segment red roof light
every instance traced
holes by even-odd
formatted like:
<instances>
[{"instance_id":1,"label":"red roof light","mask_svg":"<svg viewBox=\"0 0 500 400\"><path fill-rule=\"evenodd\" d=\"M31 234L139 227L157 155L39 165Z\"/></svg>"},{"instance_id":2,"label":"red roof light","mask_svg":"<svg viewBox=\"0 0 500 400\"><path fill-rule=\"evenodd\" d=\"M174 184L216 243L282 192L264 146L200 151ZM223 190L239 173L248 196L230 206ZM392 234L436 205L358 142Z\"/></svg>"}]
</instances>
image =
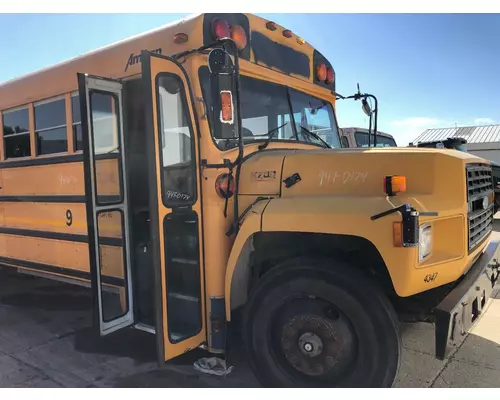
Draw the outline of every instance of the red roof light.
<instances>
[{"instance_id":1,"label":"red roof light","mask_svg":"<svg viewBox=\"0 0 500 400\"><path fill-rule=\"evenodd\" d=\"M213 33L217 40L218 39L229 38L231 37L230 32L230 27L229 23L225 20L219 18L215 18L212 22L212 29Z\"/></svg>"},{"instance_id":2,"label":"red roof light","mask_svg":"<svg viewBox=\"0 0 500 400\"><path fill-rule=\"evenodd\" d=\"M335 76L334 73L333 68L329 67L327 69L326 83L328 84L332 84L334 81Z\"/></svg>"},{"instance_id":3,"label":"red roof light","mask_svg":"<svg viewBox=\"0 0 500 400\"><path fill-rule=\"evenodd\" d=\"M316 78L320 81L324 82L326 80L327 76L327 72L326 65L322 63L316 66Z\"/></svg>"}]
</instances>

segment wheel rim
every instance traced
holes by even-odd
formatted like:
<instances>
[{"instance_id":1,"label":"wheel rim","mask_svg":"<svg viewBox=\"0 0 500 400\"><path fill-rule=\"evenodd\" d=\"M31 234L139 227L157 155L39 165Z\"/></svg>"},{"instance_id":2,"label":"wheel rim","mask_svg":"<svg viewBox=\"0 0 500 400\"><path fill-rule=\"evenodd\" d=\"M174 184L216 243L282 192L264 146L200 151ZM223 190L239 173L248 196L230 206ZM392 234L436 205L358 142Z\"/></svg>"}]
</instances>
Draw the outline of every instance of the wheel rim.
<instances>
[{"instance_id":1,"label":"wheel rim","mask_svg":"<svg viewBox=\"0 0 500 400\"><path fill-rule=\"evenodd\" d=\"M288 301L277 310L275 322L271 328L271 339L273 343L274 357L283 370L296 379L316 382L338 380L352 372L357 360L358 348L358 342L357 335L350 321L334 305L319 299L302 298Z\"/></svg>"}]
</instances>

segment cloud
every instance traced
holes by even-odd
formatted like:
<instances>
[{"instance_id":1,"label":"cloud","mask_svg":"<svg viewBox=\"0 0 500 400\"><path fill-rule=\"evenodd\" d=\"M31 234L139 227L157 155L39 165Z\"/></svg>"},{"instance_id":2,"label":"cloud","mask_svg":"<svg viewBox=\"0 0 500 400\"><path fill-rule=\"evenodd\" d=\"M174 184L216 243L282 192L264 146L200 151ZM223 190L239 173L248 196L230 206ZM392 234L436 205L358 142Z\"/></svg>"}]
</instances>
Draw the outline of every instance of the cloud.
<instances>
[{"instance_id":1,"label":"cloud","mask_svg":"<svg viewBox=\"0 0 500 400\"><path fill-rule=\"evenodd\" d=\"M454 126L454 124L444 120L426 117L410 117L405 119L392 121L390 124L392 128L390 132L395 138L399 146L406 146L427 129L448 127L450 126Z\"/></svg>"},{"instance_id":2,"label":"cloud","mask_svg":"<svg viewBox=\"0 0 500 400\"><path fill-rule=\"evenodd\" d=\"M474 124L477 125L490 125L495 123L496 122L492 119L487 117L482 117L484 118L477 118L474 120Z\"/></svg>"}]
</instances>

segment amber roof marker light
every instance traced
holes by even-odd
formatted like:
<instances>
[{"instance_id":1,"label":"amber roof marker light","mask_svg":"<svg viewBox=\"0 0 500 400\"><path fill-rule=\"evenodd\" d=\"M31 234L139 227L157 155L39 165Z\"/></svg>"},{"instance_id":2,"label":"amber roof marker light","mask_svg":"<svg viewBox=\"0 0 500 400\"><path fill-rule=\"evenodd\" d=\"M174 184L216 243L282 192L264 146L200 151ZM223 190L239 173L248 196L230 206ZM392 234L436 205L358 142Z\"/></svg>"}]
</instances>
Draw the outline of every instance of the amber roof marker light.
<instances>
[{"instance_id":1,"label":"amber roof marker light","mask_svg":"<svg viewBox=\"0 0 500 400\"><path fill-rule=\"evenodd\" d=\"M277 29L276 24L272 21L270 21L266 23L266 27L268 30L275 31Z\"/></svg>"},{"instance_id":2,"label":"amber roof marker light","mask_svg":"<svg viewBox=\"0 0 500 400\"><path fill-rule=\"evenodd\" d=\"M179 44L184 43L188 41L188 35L184 33L178 33L174 35L173 39L174 43Z\"/></svg>"}]
</instances>

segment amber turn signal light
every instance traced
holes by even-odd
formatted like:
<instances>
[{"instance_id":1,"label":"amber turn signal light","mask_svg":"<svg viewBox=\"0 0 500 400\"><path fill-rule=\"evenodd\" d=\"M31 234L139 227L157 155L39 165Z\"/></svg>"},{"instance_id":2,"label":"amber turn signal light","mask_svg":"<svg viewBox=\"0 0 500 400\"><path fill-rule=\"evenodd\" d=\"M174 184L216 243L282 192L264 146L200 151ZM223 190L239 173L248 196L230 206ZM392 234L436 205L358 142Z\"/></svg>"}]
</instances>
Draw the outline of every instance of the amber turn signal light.
<instances>
[{"instance_id":1,"label":"amber turn signal light","mask_svg":"<svg viewBox=\"0 0 500 400\"><path fill-rule=\"evenodd\" d=\"M406 192L406 177L404 176L388 176L384 177L384 192L389 196L393 196L398 193L402 192Z\"/></svg>"},{"instance_id":2,"label":"amber turn signal light","mask_svg":"<svg viewBox=\"0 0 500 400\"><path fill-rule=\"evenodd\" d=\"M403 247L402 230L402 223L400 222L393 222L393 245L396 247Z\"/></svg>"},{"instance_id":3,"label":"amber turn signal light","mask_svg":"<svg viewBox=\"0 0 500 400\"><path fill-rule=\"evenodd\" d=\"M229 91L225 90L220 92L221 108L220 120L224 123L233 123L233 110L232 93Z\"/></svg>"}]
</instances>

